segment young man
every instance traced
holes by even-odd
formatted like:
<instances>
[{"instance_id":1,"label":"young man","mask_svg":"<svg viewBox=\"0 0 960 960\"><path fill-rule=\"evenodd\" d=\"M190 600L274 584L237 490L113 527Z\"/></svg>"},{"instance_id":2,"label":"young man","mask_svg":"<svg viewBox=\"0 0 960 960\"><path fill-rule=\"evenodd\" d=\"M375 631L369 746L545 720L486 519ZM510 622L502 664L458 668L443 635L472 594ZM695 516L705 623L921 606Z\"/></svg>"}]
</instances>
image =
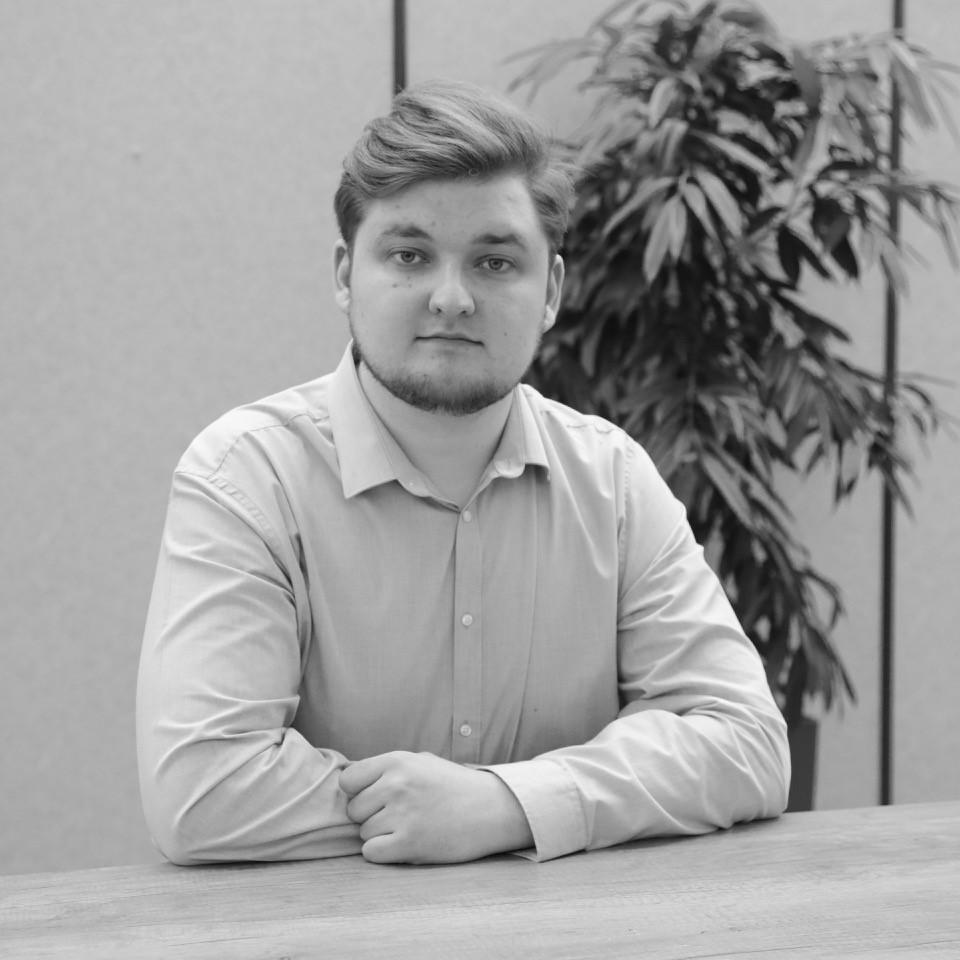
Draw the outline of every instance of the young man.
<instances>
[{"instance_id":1,"label":"young man","mask_svg":"<svg viewBox=\"0 0 960 960\"><path fill-rule=\"evenodd\" d=\"M512 107L464 85L433 83L399 95L390 114L369 124L347 160L335 203L341 235L335 249L337 300L349 319L352 343L335 373L227 414L195 439L175 473L143 648L138 693L138 746L145 817L161 851L176 863L323 857L358 853L375 862L451 862L530 847L538 860L648 836L700 832L783 811L790 773L785 728L760 665L674 499L642 449L615 426L545 399L520 381L559 308L564 269L559 253L571 196L571 182L529 120Z\"/></svg>"}]
</instances>

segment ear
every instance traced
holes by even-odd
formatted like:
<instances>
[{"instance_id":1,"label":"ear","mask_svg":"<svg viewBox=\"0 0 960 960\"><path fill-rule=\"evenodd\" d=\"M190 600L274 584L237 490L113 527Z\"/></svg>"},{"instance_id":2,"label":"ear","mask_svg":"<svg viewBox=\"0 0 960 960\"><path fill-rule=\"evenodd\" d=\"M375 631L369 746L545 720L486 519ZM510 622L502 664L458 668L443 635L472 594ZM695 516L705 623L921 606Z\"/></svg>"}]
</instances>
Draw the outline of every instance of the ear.
<instances>
[{"instance_id":1,"label":"ear","mask_svg":"<svg viewBox=\"0 0 960 960\"><path fill-rule=\"evenodd\" d=\"M557 253L550 266L548 278L546 303L541 332L546 332L555 324L561 301L562 290L565 273L565 266L562 257Z\"/></svg>"},{"instance_id":2,"label":"ear","mask_svg":"<svg viewBox=\"0 0 960 960\"><path fill-rule=\"evenodd\" d=\"M350 255L347 245L341 238L334 245L334 266L335 300L338 305L345 313L349 312L351 298L350 289L350 280L351 266Z\"/></svg>"}]
</instances>

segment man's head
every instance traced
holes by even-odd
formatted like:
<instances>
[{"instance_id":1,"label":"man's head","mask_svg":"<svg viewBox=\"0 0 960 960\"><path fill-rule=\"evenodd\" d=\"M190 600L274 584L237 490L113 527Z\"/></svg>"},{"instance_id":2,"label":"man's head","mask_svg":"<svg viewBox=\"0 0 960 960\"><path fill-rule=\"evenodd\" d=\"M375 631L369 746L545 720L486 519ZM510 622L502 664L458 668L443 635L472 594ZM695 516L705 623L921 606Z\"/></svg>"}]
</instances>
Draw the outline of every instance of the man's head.
<instances>
[{"instance_id":1,"label":"man's head","mask_svg":"<svg viewBox=\"0 0 960 960\"><path fill-rule=\"evenodd\" d=\"M349 317L355 360L394 396L419 409L453 415L473 414L507 396L529 367L544 332L555 322L565 269L558 253L573 192L570 177L551 157L547 141L519 111L478 90L460 84L432 83L398 95L391 115L371 122L348 159L335 203L342 235L335 248L336 300Z\"/></svg>"},{"instance_id":2,"label":"man's head","mask_svg":"<svg viewBox=\"0 0 960 960\"><path fill-rule=\"evenodd\" d=\"M395 96L390 114L370 121L346 158L334 204L340 235L350 250L368 204L425 181L517 174L525 181L545 235L551 256L558 252L566 229L574 190L568 168L553 155L548 139L525 114L508 102L468 83L436 80L419 84Z\"/></svg>"}]
</instances>

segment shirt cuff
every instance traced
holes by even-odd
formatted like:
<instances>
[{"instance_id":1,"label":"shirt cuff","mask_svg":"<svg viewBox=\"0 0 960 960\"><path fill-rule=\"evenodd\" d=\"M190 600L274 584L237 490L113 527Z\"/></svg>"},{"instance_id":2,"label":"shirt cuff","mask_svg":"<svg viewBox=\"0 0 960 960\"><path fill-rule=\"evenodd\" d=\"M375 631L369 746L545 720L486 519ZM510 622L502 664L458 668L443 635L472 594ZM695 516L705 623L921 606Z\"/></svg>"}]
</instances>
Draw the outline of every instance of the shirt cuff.
<instances>
[{"instance_id":1,"label":"shirt cuff","mask_svg":"<svg viewBox=\"0 0 960 960\"><path fill-rule=\"evenodd\" d=\"M545 861L585 849L588 843L586 824L578 790L572 777L563 766L553 761L542 759L533 759L526 761L477 767L497 775L512 792L525 813L536 847L535 851L518 851L519 856L538 861Z\"/></svg>"}]
</instances>

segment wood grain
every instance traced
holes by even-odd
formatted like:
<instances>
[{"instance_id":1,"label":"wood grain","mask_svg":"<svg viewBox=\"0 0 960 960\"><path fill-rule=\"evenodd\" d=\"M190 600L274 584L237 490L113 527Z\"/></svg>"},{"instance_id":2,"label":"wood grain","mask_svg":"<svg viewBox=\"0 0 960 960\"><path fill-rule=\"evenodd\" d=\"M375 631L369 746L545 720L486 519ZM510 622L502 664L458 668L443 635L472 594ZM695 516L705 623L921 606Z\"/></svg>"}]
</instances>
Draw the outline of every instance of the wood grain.
<instances>
[{"instance_id":1,"label":"wood grain","mask_svg":"<svg viewBox=\"0 0 960 960\"><path fill-rule=\"evenodd\" d=\"M33 960L37 958L212 958L230 960L328 957L451 958L630 958L634 960L718 960L722 958L960 958L960 802L794 814L701 837L640 842L538 864L507 856L456 866L418 867L376 866L357 857L298 863L179 868L167 864L0 877L0 957Z\"/></svg>"}]
</instances>

